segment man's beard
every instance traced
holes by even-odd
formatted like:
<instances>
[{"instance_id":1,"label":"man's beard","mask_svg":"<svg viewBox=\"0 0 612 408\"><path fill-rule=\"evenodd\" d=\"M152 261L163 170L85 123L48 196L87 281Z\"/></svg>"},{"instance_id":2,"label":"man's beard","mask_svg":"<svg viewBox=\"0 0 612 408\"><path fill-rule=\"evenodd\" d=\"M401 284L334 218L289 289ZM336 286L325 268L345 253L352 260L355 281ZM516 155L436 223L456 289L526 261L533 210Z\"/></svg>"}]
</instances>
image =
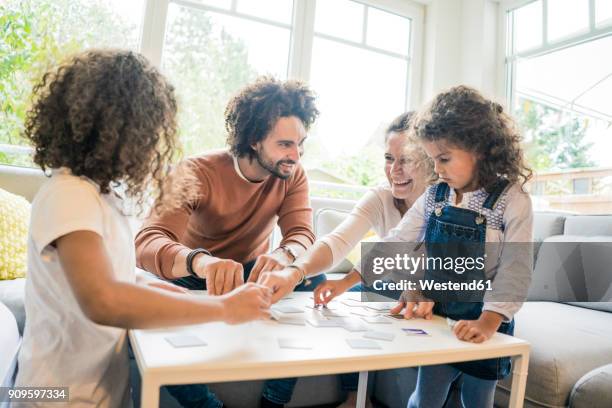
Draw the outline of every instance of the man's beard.
<instances>
[{"instance_id":1,"label":"man's beard","mask_svg":"<svg viewBox=\"0 0 612 408\"><path fill-rule=\"evenodd\" d=\"M274 163L271 161L266 159L259 151L255 150L254 153L257 161L260 166L269 172L274 176L284 180L288 179L291 175L293 173L285 174L281 172L280 167L283 164L290 164L295 165L296 163L291 160L281 160Z\"/></svg>"}]
</instances>

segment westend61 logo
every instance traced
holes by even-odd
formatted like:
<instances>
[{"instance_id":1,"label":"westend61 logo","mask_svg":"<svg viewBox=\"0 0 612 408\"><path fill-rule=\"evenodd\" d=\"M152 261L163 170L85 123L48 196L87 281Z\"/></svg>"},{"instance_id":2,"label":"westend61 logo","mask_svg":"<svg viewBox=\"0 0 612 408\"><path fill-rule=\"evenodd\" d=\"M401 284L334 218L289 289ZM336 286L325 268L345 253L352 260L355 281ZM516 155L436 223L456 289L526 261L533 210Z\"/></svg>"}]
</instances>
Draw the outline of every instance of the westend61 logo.
<instances>
[{"instance_id":1,"label":"westend61 logo","mask_svg":"<svg viewBox=\"0 0 612 408\"><path fill-rule=\"evenodd\" d=\"M484 270L486 254L482 257L429 257L424 255L418 256L411 256L407 254L396 254L395 256L389 257L376 257L372 258L372 272L377 275L389 272L403 272L413 275L420 270L432 270L430 269L452 271L460 275L466 272L477 270Z\"/></svg>"}]
</instances>

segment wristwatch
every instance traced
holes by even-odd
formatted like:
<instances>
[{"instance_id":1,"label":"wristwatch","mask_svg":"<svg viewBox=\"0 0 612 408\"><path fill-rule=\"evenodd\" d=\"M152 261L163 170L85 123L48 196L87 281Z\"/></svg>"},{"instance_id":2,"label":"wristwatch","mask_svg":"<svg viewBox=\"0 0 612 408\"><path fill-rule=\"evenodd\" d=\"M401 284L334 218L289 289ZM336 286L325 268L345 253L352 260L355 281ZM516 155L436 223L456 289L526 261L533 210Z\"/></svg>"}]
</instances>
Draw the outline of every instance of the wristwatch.
<instances>
[{"instance_id":1,"label":"wristwatch","mask_svg":"<svg viewBox=\"0 0 612 408\"><path fill-rule=\"evenodd\" d=\"M202 248L198 248L193 250L187 255L186 260L186 269L188 273L192 276L199 278L200 278L195 272L193 269L193 260L195 256L201 253L209 256L213 256L212 255L208 250Z\"/></svg>"}]
</instances>

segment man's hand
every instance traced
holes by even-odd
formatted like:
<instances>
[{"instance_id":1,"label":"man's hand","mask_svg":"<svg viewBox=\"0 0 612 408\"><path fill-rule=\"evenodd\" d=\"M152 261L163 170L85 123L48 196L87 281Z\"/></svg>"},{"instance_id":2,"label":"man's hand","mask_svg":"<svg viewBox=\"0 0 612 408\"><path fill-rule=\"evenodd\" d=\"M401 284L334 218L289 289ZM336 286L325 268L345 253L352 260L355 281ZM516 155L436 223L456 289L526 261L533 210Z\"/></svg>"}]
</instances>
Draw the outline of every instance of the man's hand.
<instances>
[{"instance_id":1,"label":"man's hand","mask_svg":"<svg viewBox=\"0 0 612 408\"><path fill-rule=\"evenodd\" d=\"M402 310L405 309L403 313L405 319L419 318L423 318L428 320L432 318L433 314L433 308L436 302L430 301L411 301L407 302L403 301L399 301L397 305L389 311L392 314L401 314Z\"/></svg>"},{"instance_id":2,"label":"man's hand","mask_svg":"<svg viewBox=\"0 0 612 408\"><path fill-rule=\"evenodd\" d=\"M206 255L201 255L195 258L194 266L194 270L198 276L206 280L207 290L209 295L223 295L244 284L243 268L242 264L228 259L223 259Z\"/></svg>"},{"instance_id":3,"label":"man's hand","mask_svg":"<svg viewBox=\"0 0 612 408\"><path fill-rule=\"evenodd\" d=\"M275 252L268 254L263 254L258 257L250 273L247 282L257 282L260 275L262 271L274 271L282 269L293 261L285 252L276 250Z\"/></svg>"},{"instance_id":4,"label":"man's hand","mask_svg":"<svg viewBox=\"0 0 612 408\"><path fill-rule=\"evenodd\" d=\"M269 309L271 304L272 291L268 288L258 284L248 283L239 287L227 294L222 296L222 300L224 313L224 321L229 324L237 324L253 320L262 319L270 319L270 313Z\"/></svg>"},{"instance_id":5,"label":"man's hand","mask_svg":"<svg viewBox=\"0 0 612 408\"><path fill-rule=\"evenodd\" d=\"M460 340L476 343L481 343L491 338L497 331L503 319L501 315L494 312L484 311L477 320L459 320L452 329L457 338Z\"/></svg>"},{"instance_id":6,"label":"man's hand","mask_svg":"<svg viewBox=\"0 0 612 408\"><path fill-rule=\"evenodd\" d=\"M259 283L271 289L273 293L272 296L272 303L275 303L287 294L292 291L301 279L301 272L295 268L285 268L277 271L265 271L261 273L258 282Z\"/></svg>"}]
</instances>

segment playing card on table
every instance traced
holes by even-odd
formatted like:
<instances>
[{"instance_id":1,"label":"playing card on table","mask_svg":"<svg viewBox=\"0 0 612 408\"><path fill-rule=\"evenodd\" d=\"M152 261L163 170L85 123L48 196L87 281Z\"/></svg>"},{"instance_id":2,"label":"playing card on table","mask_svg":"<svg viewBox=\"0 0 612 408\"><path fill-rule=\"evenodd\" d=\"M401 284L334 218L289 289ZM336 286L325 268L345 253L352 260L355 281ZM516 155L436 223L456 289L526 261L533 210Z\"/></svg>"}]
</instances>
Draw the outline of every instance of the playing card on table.
<instances>
[{"instance_id":1,"label":"playing card on table","mask_svg":"<svg viewBox=\"0 0 612 408\"><path fill-rule=\"evenodd\" d=\"M165 340L173 346L173 347L178 348L194 347L205 346L208 344L197 336L189 335L179 335L177 336L166 337Z\"/></svg>"},{"instance_id":2,"label":"playing card on table","mask_svg":"<svg viewBox=\"0 0 612 408\"><path fill-rule=\"evenodd\" d=\"M346 339L347 343L354 349L381 349L380 345L374 341L366 339Z\"/></svg>"},{"instance_id":3,"label":"playing card on table","mask_svg":"<svg viewBox=\"0 0 612 408\"><path fill-rule=\"evenodd\" d=\"M394 333L384 332L373 331L369 331L369 332L364 333L364 337L366 338L378 340L392 341L394 339L395 335Z\"/></svg>"},{"instance_id":4,"label":"playing card on table","mask_svg":"<svg viewBox=\"0 0 612 408\"><path fill-rule=\"evenodd\" d=\"M391 321L381 316L377 316L373 317L362 317L362 319L368 323L375 324L391 324Z\"/></svg>"},{"instance_id":5,"label":"playing card on table","mask_svg":"<svg viewBox=\"0 0 612 408\"><path fill-rule=\"evenodd\" d=\"M314 318L310 318L306 321L310 324L315 327L340 327L342 326L342 322L337 320L325 320Z\"/></svg>"},{"instance_id":6,"label":"playing card on table","mask_svg":"<svg viewBox=\"0 0 612 408\"><path fill-rule=\"evenodd\" d=\"M395 307L396 303L386 302L374 302L367 304L366 307L374 310L381 311L387 311L394 307Z\"/></svg>"},{"instance_id":7,"label":"playing card on table","mask_svg":"<svg viewBox=\"0 0 612 408\"><path fill-rule=\"evenodd\" d=\"M418 336L430 336L430 334L426 331L422 329L418 328L402 328L402 332L403 330L407 335Z\"/></svg>"},{"instance_id":8,"label":"playing card on table","mask_svg":"<svg viewBox=\"0 0 612 408\"><path fill-rule=\"evenodd\" d=\"M305 325L305 321L302 317L296 316L281 316L276 319L279 324L292 325L304 326Z\"/></svg>"},{"instance_id":9,"label":"playing card on table","mask_svg":"<svg viewBox=\"0 0 612 408\"><path fill-rule=\"evenodd\" d=\"M350 332L360 332L369 331L368 327L361 322L357 320L351 320L353 319L349 320L346 320L342 322L342 328Z\"/></svg>"},{"instance_id":10,"label":"playing card on table","mask_svg":"<svg viewBox=\"0 0 612 408\"><path fill-rule=\"evenodd\" d=\"M359 307L363 306L362 302L359 301L354 299L345 299L340 302L346 305L346 306L353 307Z\"/></svg>"},{"instance_id":11,"label":"playing card on table","mask_svg":"<svg viewBox=\"0 0 612 408\"><path fill-rule=\"evenodd\" d=\"M271 309L282 313L302 313L305 311L304 310L294 306L288 305L277 305Z\"/></svg>"},{"instance_id":12,"label":"playing card on table","mask_svg":"<svg viewBox=\"0 0 612 408\"><path fill-rule=\"evenodd\" d=\"M378 314L374 312L369 311L362 308L353 308L350 312L351 314L364 317L373 317L378 316Z\"/></svg>"}]
</instances>

